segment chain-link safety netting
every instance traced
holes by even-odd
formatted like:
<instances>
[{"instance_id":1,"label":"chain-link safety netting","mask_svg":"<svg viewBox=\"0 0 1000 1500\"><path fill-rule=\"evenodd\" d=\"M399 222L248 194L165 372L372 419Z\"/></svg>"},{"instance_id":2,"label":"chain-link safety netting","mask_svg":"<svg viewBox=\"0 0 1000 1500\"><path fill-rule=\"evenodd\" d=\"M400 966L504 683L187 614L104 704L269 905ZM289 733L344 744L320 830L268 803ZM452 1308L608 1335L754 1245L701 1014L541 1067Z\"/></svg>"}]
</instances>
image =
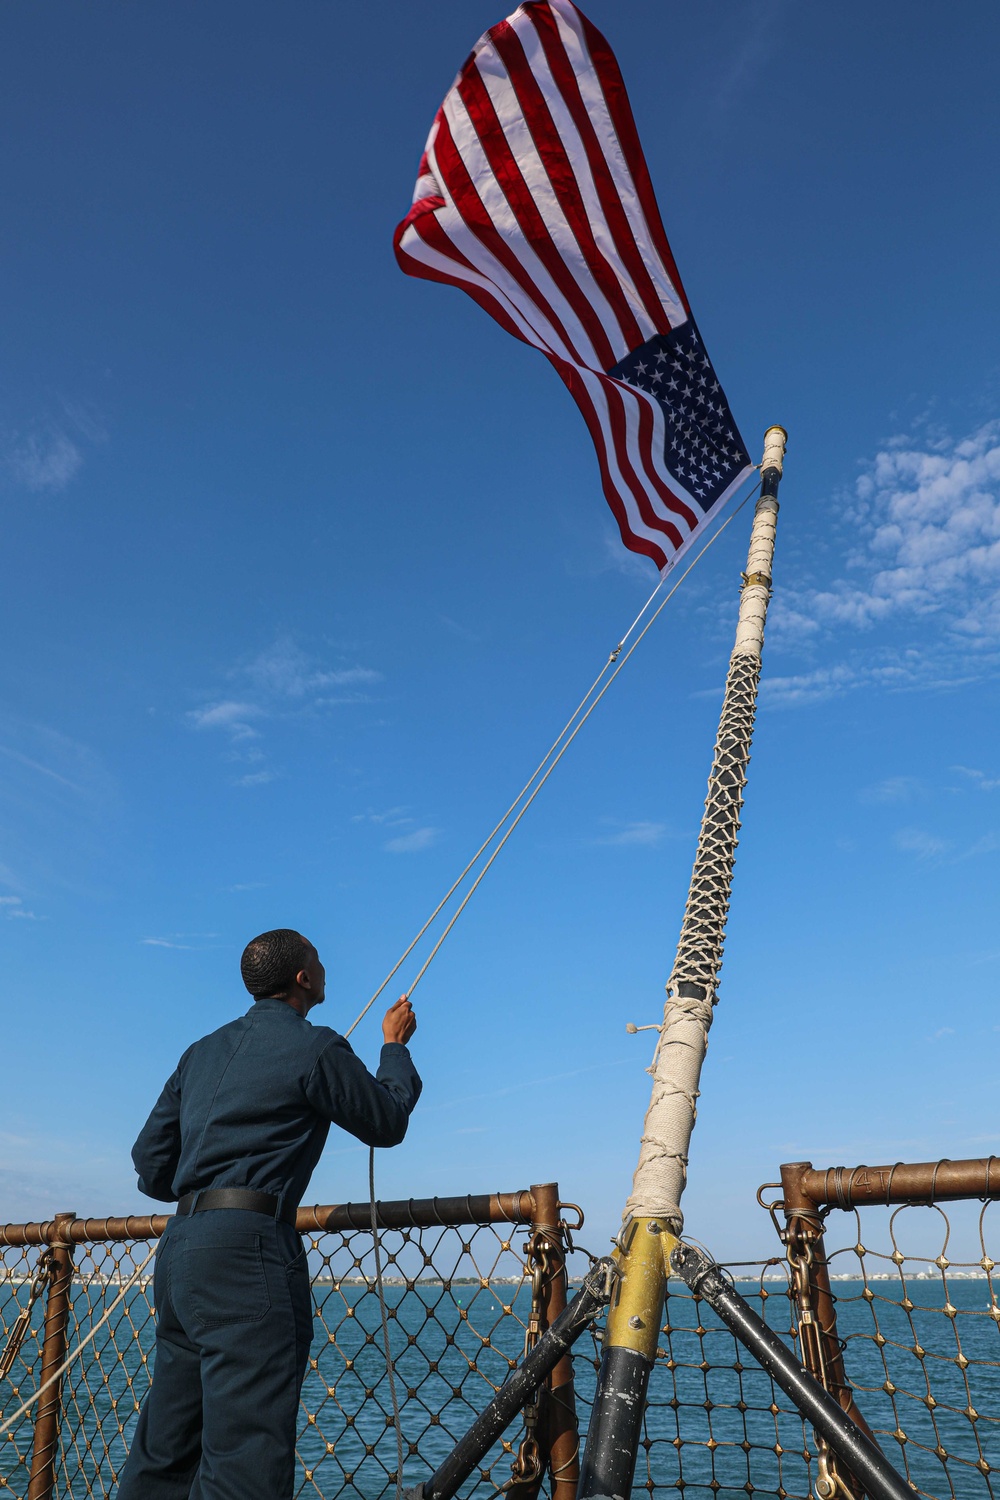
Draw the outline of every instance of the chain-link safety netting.
<instances>
[{"instance_id":1,"label":"chain-link safety netting","mask_svg":"<svg viewBox=\"0 0 1000 1500\"><path fill-rule=\"evenodd\" d=\"M964 1211L959 1245L954 1241L951 1218L941 1205L902 1205L894 1209L834 1210L826 1218L825 1253L847 1381L862 1414L885 1452L920 1494L942 1500L995 1500L1000 1494L1000 1284L988 1246L996 1243L1000 1206L989 1202L976 1205L973 1221Z\"/></svg>"},{"instance_id":2,"label":"chain-link safety netting","mask_svg":"<svg viewBox=\"0 0 1000 1500\"><path fill-rule=\"evenodd\" d=\"M689 1500L730 1500L754 1494L779 1500L809 1500L814 1462L806 1427L796 1409L699 1296L694 1296L679 1278L671 1277L667 1285L665 1321L649 1386L642 1441L634 1487L650 1492L673 1489ZM786 1265L773 1260L728 1266L738 1290L770 1327L794 1346L796 1331ZM581 1411L581 1427L585 1430L586 1412Z\"/></svg>"},{"instance_id":3,"label":"chain-link safety netting","mask_svg":"<svg viewBox=\"0 0 1000 1500\"><path fill-rule=\"evenodd\" d=\"M15 1410L37 1390L42 1350L42 1325L45 1303L45 1250L28 1246L4 1246L0 1254L0 1320L2 1324L3 1350L0 1381L4 1413ZM27 1492L33 1437L33 1425L30 1417L9 1430L0 1441L0 1489L19 1495Z\"/></svg>"},{"instance_id":4,"label":"chain-link safety netting","mask_svg":"<svg viewBox=\"0 0 1000 1500\"><path fill-rule=\"evenodd\" d=\"M427 1479L521 1358L533 1304L528 1226L504 1223L463 1225L445 1223L381 1230L384 1286L404 1439L404 1486ZM651 1383L635 1486L681 1492L695 1500L732 1500L747 1493L802 1500L810 1494L811 1462L806 1433L796 1412L699 1299L671 1280L661 1344ZM396 1489L396 1449L370 1232L353 1229L305 1235L313 1276L315 1335L303 1390L296 1495L377 1499ZM155 1239L76 1243L66 1347L70 1354L119 1300L84 1352L63 1374L54 1493L67 1497L112 1496L140 1406L151 1379L153 1358L152 1264L142 1269ZM779 1333L795 1337L783 1264L773 1261L734 1269L742 1291ZM0 1317L4 1347L28 1302L41 1250L9 1245L0 1250ZM0 1389L5 1418L37 1389L41 1361L44 1290L31 1306L26 1336ZM28 1495L34 1408L8 1432L0 1449L0 1493ZM515 1422L461 1492L484 1500L509 1482L523 1429ZM581 1430L585 1433L600 1351L599 1331L578 1343L574 1363ZM571 1276L583 1276L585 1255L570 1256ZM358 1206L354 1219L361 1224L368 1206Z\"/></svg>"}]
</instances>

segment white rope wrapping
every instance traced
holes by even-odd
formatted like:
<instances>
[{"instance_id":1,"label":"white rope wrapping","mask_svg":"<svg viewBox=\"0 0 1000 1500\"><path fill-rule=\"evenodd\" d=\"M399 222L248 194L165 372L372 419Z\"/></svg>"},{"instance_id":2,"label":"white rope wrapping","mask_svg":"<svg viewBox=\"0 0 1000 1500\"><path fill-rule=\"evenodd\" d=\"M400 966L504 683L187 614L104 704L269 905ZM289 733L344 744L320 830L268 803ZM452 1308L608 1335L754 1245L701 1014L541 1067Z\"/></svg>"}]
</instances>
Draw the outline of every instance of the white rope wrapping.
<instances>
[{"instance_id":1,"label":"white rope wrapping","mask_svg":"<svg viewBox=\"0 0 1000 1500\"><path fill-rule=\"evenodd\" d=\"M701 829L674 966L667 987L667 1002L651 1069L653 1084L641 1140L639 1158L624 1216L665 1218L678 1235L684 1226L680 1202L686 1181L689 1145L696 1118L700 1076L712 1020L723 953L733 871L754 721L778 509L776 499L763 497L756 508L734 647L730 662Z\"/></svg>"}]
</instances>

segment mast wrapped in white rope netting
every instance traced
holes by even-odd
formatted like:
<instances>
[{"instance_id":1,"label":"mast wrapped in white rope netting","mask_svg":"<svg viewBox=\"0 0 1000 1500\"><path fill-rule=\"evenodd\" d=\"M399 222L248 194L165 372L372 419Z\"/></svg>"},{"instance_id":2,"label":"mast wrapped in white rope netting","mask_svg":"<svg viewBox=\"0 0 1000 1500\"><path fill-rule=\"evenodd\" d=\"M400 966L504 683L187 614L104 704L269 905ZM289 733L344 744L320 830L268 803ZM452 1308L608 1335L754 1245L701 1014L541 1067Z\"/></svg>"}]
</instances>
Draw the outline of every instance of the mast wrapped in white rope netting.
<instances>
[{"instance_id":1,"label":"mast wrapped in white rope netting","mask_svg":"<svg viewBox=\"0 0 1000 1500\"><path fill-rule=\"evenodd\" d=\"M700 834L676 956L668 984L664 1018L652 1066L653 1083L632 1190L624 1216L666 1218L679 1235L683 1225L680 1201L685 1183L690 1139L695 1121L701 1069L715 1005L756 706L766 614L769 596L778 508L776 493L784 452L785 432L774 426L766 432L762 474L762 496L756 507L733 653L731 657Z\"/></svg>"}]
</instances>

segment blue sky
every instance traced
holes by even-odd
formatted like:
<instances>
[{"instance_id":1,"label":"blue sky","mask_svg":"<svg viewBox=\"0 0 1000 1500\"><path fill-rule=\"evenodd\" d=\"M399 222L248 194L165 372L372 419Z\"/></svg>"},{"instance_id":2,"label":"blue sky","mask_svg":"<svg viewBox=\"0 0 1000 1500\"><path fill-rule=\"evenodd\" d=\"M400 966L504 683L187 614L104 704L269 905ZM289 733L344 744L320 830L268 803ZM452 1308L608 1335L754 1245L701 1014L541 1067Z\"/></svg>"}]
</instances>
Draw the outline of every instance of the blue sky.
<instances>
[{"instance_id":1,"label":"blue sky","mask_svg":"<svg viewBox=\"0 0 1000 1500\"><path fill-rule=\"evenodd\" d=\"M319 943L331 977L324 1022L347 1025L532 767L654 583L651 567L620 549L582 422L549 368L457 292L404 279L390 252L433 113L470 45L503 9L483 0L412 4L46 4L7 10L1 61L4 332L0 384L0 472L6 560L0 681L0 869L7 1054L0 1118L1 1218L138 1208L128 1149L158 1089L188 1041L245 1008L237 960L247 938L270 925L298 925ZM618 50L675 254L710 351L754 457L771 421L790 430L762 698L718 1015L706 1068L687 1201L689 1227L723 1256L769 1251L771 1231L752 1195L784 1159L837 1165L1000 1151L995 1102L1000 1050L995 884L1000 843L1000 361L998 357L996 7L885 0L879 5L591 3L587 10ZM628 1192L648 1090L649 1038L624 1026L658 1020L694 846L748 533L746 511L683 586L522 824L416 995L425 1094L405 1145L379 1160L382 1197L480 1191L554 1178L588 1209L587 1242L605 1242ZM366 1197L365 1153L339 1138L314 1176L315 1201ZM372 1062L379 1030L371 1019L354 1038Z\"/></svg>"}]
</instances>

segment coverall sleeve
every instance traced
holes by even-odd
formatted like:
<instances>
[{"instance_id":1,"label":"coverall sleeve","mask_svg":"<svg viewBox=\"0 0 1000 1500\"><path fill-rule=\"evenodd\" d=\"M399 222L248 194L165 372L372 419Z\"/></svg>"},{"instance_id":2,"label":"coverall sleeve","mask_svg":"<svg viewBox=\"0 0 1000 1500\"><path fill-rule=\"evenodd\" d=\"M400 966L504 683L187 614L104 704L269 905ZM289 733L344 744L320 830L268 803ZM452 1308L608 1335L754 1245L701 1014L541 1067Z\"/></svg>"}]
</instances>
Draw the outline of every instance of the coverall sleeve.
<instances>
[{"instance_id":1,"label":"coverall sleeve","mask_svg":"<svg viewBox=\"0 0 1000 1500\"><path fill-rule=\"evenodd\" d=\"M420 1095L422 1084L406 1047L398 1042L383 1045L378 1073L373 1077L345 1039L336 1034L322 1051L306 1081L306 1097L319 1115L345 1130L369 1146L387 1147L399 1144L405 1136L409 1117Z\"/></svg>"},{"instance_id":2,"label":"coverall sleeve","mask_svg":"<svg viewBox=\"0 0 1000 1500\"><path fill-rule=\"evenodd\" d=\"M138 1185L141 1192L157 1200L169 1202L176 1201L177 1195L173 1187L181 1150L180 1121L180 1089L179 1070L175 1072L168 1081L132 1149L132 1159L139 1177Z\"/></svg>"}]
</instances>

